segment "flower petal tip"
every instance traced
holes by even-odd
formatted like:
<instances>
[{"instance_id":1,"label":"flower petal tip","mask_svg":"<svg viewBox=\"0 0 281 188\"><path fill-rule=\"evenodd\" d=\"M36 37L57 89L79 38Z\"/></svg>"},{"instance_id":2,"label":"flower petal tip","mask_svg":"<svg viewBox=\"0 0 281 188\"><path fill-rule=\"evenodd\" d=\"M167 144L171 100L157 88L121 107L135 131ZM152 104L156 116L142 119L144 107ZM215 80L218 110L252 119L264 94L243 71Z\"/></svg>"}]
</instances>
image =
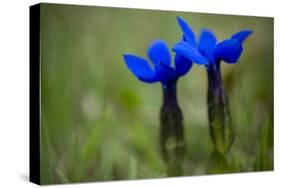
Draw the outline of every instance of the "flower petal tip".
<instances>
[{"instance_id":1,"label":"flower petal tip","mask_svg":"<svg viewBox=\"0 0 281 188\"><path fill-rule=\"evenodd\" d=\"M127 66L130 71L140 80L144 82L151 83L156 82L157 80L157 79L154 72L150 67L146 60L138 56L130 54L124 54L124 59Z\"/></svg>"},{"instance_id":2,"label":"flower petal tip","mask_svg":"<svg viewBox=\"0 0 281 188\"><path fill-rule=\"evenodd\" d=\"M253 30L242 30L233 35L232 36L231 38L233 39L237 39L241 44L253 33Z\"/></svg>"},{"instance_id":3,"label":"flower petal tip","mask_svg":"<svg viewBox=\"0 0 281 188\"><path fill-rule=\"evenodd\" d=\"M183 18L179 16L175 17L177 18L177 21L180 25L180 23L185 22Z\"/></svg>"},{"instance_id":4,"label":"flower petal tip","mask_svg":"<svg viewBox=\"0 0 281 188\"><path fill-rule=\"evenodd\" d=\"M227 39L221 42L216 46L215 51L215 59L220 61L221 60L225 61L227 63L236 63L240 57L243 51L243 49L239 39L235 38L233 39Z\"/></svg>"},{"instance_id":5,"label":"flower petal tip","mask_svg":"<svg viewBox=\"0 0 281 188\"><path fill-rule=\"evenodd\" d=\"M178 24L180 27L184 35L185 41L189 42L191 45L196 46L196 44L195 35L193 31L186 21L182 18L178 16L177 19Z\"/></svg>"},{"instance_id":6,"label":"flower petal tip","mask_svg":"<svg viewBox=\"0 0 281 188\"><path fill-rule=\"evenodd\" d=\"M148 53L148 56L154 64L159 64L157 63L162 62L170 66L171 60L169 49L167 45L164 40L160 39L156 39L158 40L153 41L148 48L147 55Z\"/></svg>"}]
</instances>

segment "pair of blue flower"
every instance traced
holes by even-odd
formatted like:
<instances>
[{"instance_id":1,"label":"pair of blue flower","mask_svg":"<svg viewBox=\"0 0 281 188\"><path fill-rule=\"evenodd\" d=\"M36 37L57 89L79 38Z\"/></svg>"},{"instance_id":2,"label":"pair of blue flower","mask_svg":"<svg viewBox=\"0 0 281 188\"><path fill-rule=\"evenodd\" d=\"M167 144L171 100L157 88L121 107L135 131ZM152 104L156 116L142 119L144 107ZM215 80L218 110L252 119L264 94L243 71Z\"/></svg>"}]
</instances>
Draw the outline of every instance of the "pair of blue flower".
<instances>
[{"instance_id":1,"label":"pair of blue flower","mask_svg":"<svg viewBox=\"0 0 281 188\"><path fill-rule=\"evenodd\" d=\"M223 61L227 63L236 63L241 55L243 51L242 45L245 40L253 31L247 30L243 30L231 36L230 38L218 43L216 38L212 31L205 29L202 30L198 42L196 39L194 32L182 18L178 17L177 18L178 23L183 33L182 40L174 45L172 49L175 53L175 66L172 66L170 51L164 40L156 40L149 46L147 54L154 66L153 70L150 66L147 60L138 56L130 54L125 54L124 59L131 72L140 80L144 82L151 83L157 82L159 81L164 84L176 82L179 77L185 75L191 68L193 63L206 66L207 69L210 66L219 66L219 62Z\"/></svg>"}]
</instances>

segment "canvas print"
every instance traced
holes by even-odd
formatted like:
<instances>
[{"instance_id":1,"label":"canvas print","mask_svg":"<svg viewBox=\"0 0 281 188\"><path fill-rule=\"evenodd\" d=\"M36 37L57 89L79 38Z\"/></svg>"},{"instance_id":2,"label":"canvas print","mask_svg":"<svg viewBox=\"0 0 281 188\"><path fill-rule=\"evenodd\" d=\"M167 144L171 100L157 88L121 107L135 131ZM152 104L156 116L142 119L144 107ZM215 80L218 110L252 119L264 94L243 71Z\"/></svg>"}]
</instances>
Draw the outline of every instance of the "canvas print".
<instances>
[{"instance_id":1,"label":"canvas print","mask_svg":"<svg viewBox=\"0 0 281 188\"><path fill-rule=\"evenodd\" d=\"M31 65L31 159L31 181L41 184L52 184L159 178L265 171L273 170L274 165L273 154L273 67L273 18L184 12L53 4L39 4L31 8Z\"/></svg>"}]
</instances>

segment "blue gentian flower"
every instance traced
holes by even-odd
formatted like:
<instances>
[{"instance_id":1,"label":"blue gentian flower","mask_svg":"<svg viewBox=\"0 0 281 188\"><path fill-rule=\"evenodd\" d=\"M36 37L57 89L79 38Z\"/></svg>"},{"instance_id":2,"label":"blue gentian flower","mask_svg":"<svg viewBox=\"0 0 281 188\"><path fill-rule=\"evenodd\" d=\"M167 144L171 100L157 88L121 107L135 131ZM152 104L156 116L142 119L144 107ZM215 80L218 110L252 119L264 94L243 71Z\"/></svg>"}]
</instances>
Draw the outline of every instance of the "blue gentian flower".
<instances>
[{"instance_id":1,"label":"blue gentian flower","mask_svg":"<svg viewBox=\"0 0 281 188\"><path fill-rule=\"evenodd\" d=\"M218 43L216 38L212 31L208 29L202 29L198 42L196 40L195 34L186 22L182 18L178 17L177 20L180 27L183 33L183 36L181 41L174 45L173 50L179 55L199 65L205 65L208 77L208 95L207 99L208 103L208 114L211 138L214 144L214 153L219 153L223 156L228 151L234 140L234 129L231 118L227 92L222 79L220 67L220 62L222 61L233 64L237 62L243 51L243 42L251 35L252 31L250 30L243 30L231 36L230 38Z\"/></svg>"},{"instance_id":2,"label":"blue gentian flower","mask_svg":"<svg viewBox=\"0 0 281 188\"><path fill-rule=\"evenodd\" d=\"M192 66L192 62L185 58L176 54L175 59L175 69L171 64L171 57L169 49L164 41L159 39L153 42L148 49L148 56L154 66L153 70L149 65L147 60L141 57L135 55L129 54L124 54L124 59L128 67L133 74L140 80L147 83L152 83L160 81L161 83L166 84L171 82L175 82L179 77L185 75L189 71Z\"/></svg>"},{"instance_id":3,"label":"blue gentian flower","mask_svg":"<svg viewBox=\"0 0 281 188\"><path fill-rule=\"evenodd\" d=\"M183 33L183 39L179 42L173 47L173 51L183 56L193 62L200 65L204 65L208 66L213 64L214 65L222 60L227 63L236 63L241 55L243 51L242 43L249 37L252 32L251 30L243 30L231 36L231 38L222 41L218 43L216 38L212 31L208 29L203 29L201 32L198 43L196 41L195 34L185 21L181 18L177 16L178 23Z\"/></svg>"},{"instance_id":4,"label":"blue gentian flower","mask_svg":"<svg viewBox=\"0 0 281 188\"><path fill-rule=\"evenodd\" d=\"M183 56L176 54L175 57L175 66L172 65L169 49L163 40L156 40L149 46L147 54L153 65L152 69L147 60L138 56L129 54L125 54L124 57L125 62L130 71L140 80L147 83L161 82L163 91L163 104L160 113L160 138L162 154L168 165L168 175L174 176L175 175L182 175L182 166L181 162L183 158L184 148L184 138L183 117L177 101L176 88L176 83L179 77L185 75L189 71L192 66L192 62Z\"/></svg>"}]
</instances>

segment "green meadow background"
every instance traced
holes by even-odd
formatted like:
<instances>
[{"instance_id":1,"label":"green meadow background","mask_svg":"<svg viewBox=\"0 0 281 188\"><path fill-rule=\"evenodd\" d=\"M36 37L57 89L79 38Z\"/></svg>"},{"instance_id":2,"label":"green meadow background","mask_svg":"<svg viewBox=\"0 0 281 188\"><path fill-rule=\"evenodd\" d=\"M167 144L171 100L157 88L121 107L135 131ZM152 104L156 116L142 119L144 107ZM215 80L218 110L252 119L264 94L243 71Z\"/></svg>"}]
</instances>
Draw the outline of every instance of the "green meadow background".
<instances>
[{"instance_id":1,"label":"green meadow background","mask_svg":"<svg viewBox=\"0 0 281 188\"><path fill-rule=\"evenodd\" d=\"M243 29L252 29L254 32L244 44L244 51L238 63L233 65L222 63L223 78L228 92L234 124L236 128L236 137L228 156L232 168L231 172L244 172L273 170L273 18L253 17L146 10L48 4L41 5L41 124L41 184L113 180L153 178L167 177L164 161L160 153L159 142L159 111L162 104L162 92L160 83L148 84L141 82L133 76L126 66L123 60L123 53L131 53L146 57L146 49L152 41L160 38L166 41L170 48L181 38L181 31L176 21L177 16L183 17L195 31L198 37L201 28L210 28L216 33L218 40L229 38L232 34ZM184 116L186 151L182 164L185 176L206 174L206 169L209 165L212 145L209 133L207 117L206 91L207 85L206 72L203 66L194 65L190 72L178 80L178 100Z\"/></svg>"}]
</instances>

